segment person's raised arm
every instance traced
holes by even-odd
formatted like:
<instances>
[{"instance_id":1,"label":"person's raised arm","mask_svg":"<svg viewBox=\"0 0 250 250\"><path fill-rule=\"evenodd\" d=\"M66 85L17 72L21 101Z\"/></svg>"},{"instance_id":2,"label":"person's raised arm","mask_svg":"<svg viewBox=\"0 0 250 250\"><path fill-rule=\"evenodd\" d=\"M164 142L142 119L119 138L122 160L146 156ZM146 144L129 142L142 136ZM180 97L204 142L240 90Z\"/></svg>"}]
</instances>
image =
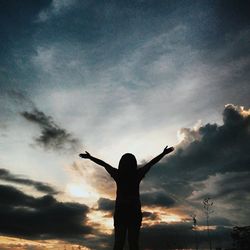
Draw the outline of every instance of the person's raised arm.
<instances>
[{"instance_id":1,"label":"person's raised arm","mask_svg":"<svg viewBox=\"0 0 250 250\"><path fill-rule=\"evenodd\" d=\"M160 154L147 163L141 168L139 170L140 174L141 172L142 177L149 171L151 167L161 160L164 156L168 154L174 150L174 147L167 148L169 147L167 146L166 146L161 154Z\"/></svg>"},{"instance_id":2,"label":"person's raised arm","mask_svg":"<svg viewBox=\"0 0 250 250\"><path fill-rule=\"evenodd\" d=\"M80 157L86 159L88 159L105 168L109 174L113 177L115 172L117 171L117 170L107 163L102 160L98 159L99 158L94 157L91 155L86 151L84 152L86 153L83 153L79 154Z\"/></svg>"}]
</instances>

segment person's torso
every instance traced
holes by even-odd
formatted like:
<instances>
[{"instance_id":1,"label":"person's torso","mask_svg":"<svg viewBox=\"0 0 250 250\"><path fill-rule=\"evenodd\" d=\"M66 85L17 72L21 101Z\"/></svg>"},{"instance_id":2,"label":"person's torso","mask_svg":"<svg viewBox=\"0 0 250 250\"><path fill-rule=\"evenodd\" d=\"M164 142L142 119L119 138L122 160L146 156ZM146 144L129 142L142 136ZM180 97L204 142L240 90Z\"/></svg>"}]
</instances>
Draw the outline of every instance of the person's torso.
<instances>
[{"instance_id":1,"label":"person's torso","mask_svg":"<svg viewBox=\"0 0 250 250\"><path fill-rule=\"evenodd\" d=\"M141 204L140 202L140 198L139 189L140 181L137 175L133 175L135 176L129 177L119 176L116 181L117 188L116 199L116 206L118 206L135 207L140 208Z\"/></svg>"}]
</instances>

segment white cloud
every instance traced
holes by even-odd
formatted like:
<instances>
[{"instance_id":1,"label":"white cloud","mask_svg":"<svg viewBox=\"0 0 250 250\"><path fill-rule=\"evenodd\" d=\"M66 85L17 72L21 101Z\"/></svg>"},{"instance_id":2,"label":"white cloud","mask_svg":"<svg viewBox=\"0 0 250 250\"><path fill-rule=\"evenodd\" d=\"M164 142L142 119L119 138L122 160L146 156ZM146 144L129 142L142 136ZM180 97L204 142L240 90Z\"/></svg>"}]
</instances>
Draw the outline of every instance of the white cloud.
<instances>
[{"instance_id":1,"label":"white cloud","mask_svg":"<svg viewBox=\"0 0 250 250\"><path fill-rule=\"evenodd\" d=\"M39 13L37 21L40 22L44 22L51 18L52 17L56 15L60 15L61 14L72 7L75 4L76 0L52 0L52 2L50 6L47 9L43 10Z\"/></svg>"},{"instance_id":2,"label":"white cloud","mask_svg":"<svg viewBox=\"0 0 250 250\"><path fill-rule=\"evenodd\" d=\"M125 150L133 151L143 158L156 153L166 144L173 144L177 142L176 133L179 128L187 124L181 124L185 118L192 123L202 117L192 118L193 109L198 105L193 100L199 102L203 101L203 93L209 85L204 75L205 67L198 61L199 52L186 45L183 36L189 30L184 26L177 26L171 30L144 43L134 51L125 55L117 64L107 65L100 64L90 65L88 58L91 58L93 51L89 52L80 44L73 44L62 42L52 46L37 46L37 53L32 60L34 64L41 73L41 80L45 86L54 84L54 88L44 89L42 95L36 97L37 101L43 106L43 110L47 110L56 115L61 123L66 123L70 130L85 138L84 141L92 147L98 148L108 154L107 145L110 151L119 154ZM200 110L203 106L199 103Z\"/></svg>"},{"instance_id":3,"label":"white cloud","mask_svg":"<svg viewBox=\"0 0 250 250\"><path fill-rule=\"evenodd\" d=\"M55 48L52 47L48 48L38 47L36 53L36 54L32 59L33 63L37 65L42 68L42 70L48 73L50 73L58 63L56 60L55 56L56 50L55 52Z\"/></svg>"}]
</instances>

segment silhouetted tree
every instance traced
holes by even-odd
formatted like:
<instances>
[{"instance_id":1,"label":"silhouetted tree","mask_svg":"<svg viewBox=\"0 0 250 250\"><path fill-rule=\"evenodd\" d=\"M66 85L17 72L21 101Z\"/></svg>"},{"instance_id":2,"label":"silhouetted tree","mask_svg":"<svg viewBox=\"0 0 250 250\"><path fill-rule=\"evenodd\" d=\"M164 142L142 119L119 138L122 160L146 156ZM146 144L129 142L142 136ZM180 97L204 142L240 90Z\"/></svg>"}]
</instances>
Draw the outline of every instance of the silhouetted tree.
<instances>
[{"instance_id":1,"label":"silhouetted tree","mask_svg":"<svg viewBox=\"0 0 250 250\"><path fill-rule=\"evenodd\" d=\"M212 199L208 197L203 200L203 204L204 212L206 217L207 233L209 245L210 250L212 250L212 243L210 235L209 221L210 215L214 212L212 208L213 204Z\"/></svg>"},{"instance_id":2,"label":"silhouetted tree","mask_svg":"<svg viewBox=\"0 0 250 250\"><path fill-rule=\"evenodd\" d=\"M196 250L198 250L198 246L197 231L197 222L196 215L194 214L192 215L191 216L191 217L193 221L193 229L195 237L195 244Z\"/></svg>"}]
</instances>

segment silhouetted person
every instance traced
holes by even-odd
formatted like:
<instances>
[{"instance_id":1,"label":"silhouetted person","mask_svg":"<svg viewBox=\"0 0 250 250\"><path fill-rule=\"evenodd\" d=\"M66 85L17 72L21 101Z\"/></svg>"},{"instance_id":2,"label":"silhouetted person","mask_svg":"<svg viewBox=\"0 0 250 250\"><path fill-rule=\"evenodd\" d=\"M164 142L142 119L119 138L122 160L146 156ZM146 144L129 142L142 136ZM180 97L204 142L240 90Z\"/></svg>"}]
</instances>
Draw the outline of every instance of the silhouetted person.
<instances>
[{"instance_id":1,"label":"silhouetted person","mask_svg":"<svg viewBox=\"0 0 250 250\"><path fill-rule=\"evenodd\" d=\"M140 226L141 228L142 217L140 197L139 190L139 185L145 174L149 171L151 167L159 161L167 154L173 151L175 149L172 147L165 147L162 153L157 156L141 168L137 168L137 162L135 157L132 153L127 153L122 156L119 163L118 169L114 168L105 162L101 160L90 155L86 150L84 154L78 155L82 158L89 159L94 162L104 167L111 176L115 181L117 186L116 199L114 217L115 237L114 250L122 250L125 242L126 235L127 231L128 233L129 250L140 250L138 245Z\"/></svg>"}]
</instances>

